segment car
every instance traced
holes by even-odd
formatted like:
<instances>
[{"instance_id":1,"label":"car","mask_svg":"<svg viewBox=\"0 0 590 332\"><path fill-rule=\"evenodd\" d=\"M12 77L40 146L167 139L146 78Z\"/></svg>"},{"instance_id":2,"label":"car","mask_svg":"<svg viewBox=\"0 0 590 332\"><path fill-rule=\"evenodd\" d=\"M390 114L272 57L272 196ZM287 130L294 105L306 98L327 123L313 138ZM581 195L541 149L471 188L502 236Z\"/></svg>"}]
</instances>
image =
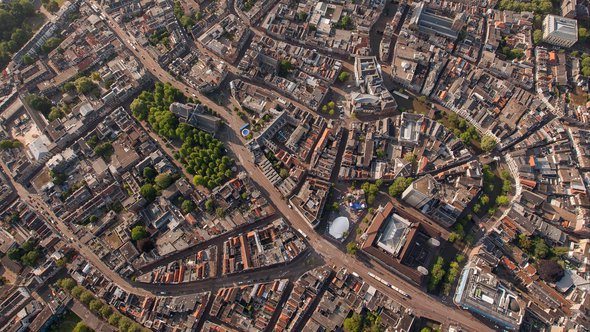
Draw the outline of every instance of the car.
<instances>
[{"instance_id":1,"label":"car","mask_svg":"<svg viewBox=\"0 0 590 332\"><path fill-rule=\"evenodd\" d=\"M292 209L292 205L290 204L287 205L289 209Z\"/></svg>"}]
</instances>

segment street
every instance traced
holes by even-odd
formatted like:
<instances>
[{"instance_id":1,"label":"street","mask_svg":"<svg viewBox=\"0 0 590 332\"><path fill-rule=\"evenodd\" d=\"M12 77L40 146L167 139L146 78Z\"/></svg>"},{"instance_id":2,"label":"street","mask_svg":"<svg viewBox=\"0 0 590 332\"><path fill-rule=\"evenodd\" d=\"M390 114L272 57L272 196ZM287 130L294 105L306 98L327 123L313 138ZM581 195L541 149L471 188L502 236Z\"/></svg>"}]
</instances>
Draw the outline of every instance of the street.
<instances>
[{"instance_id":1,"label":"street","mask_svg":"<svg viewBox=\"0 0 590 332\"><path fill-rule=\"evenodd\" d=\"M401 295L393 290L377 282L373 282L367 275L368 271L381 275L387 280L410 295L412 299L402 302L415 311L416 315L426 317L447 324L457 324L473 331L490 331L491 329L472 316L469 312L445 305L426 294L424 290L417 287L390 272L374 260L367 258L367 263L363 263L355 257L348 255L316 233L308 223L287 206L287 202L283 198L251 160L251 154L245 146L238 132L242 122L238 117L231 114L223 107L219 106L193 88L177 80L157 64L142 47L129 47L132 51L144 65L154 76L178 89L195 95L203 104L219 114L226 121L227 140L225 144L235 159L241 161L241 166L251 176L278 211L280 211L295 229L302 229L309 237L309 243L324 259L327 264L346 268L351 272L356 272L375 287L385 294L401 302L403 301ZM107 15L109 25L122 40L128 40L128 35Z\"/></svg>"}]
</instances>

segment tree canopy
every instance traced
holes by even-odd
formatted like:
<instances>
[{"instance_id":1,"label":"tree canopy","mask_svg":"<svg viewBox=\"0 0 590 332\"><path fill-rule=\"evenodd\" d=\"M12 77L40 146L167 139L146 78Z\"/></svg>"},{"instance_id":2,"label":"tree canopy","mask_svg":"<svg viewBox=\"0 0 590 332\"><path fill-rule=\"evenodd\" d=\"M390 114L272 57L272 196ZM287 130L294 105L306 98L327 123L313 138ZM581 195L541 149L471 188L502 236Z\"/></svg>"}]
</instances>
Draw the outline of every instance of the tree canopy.
<instances>
[{"instance_id":1,"label":"tree canopy","mask_svg":"<svg viewBox=\"0 0 590 332\"><path fill-rule=\"evenodd\" d=\"M165 189L169 187L173 182L173 178L171 174L169 173L161 173L156 176L154 180L155 184L161 189Z\"/></svg>"},{"instance_id":2,"label":"tree canopy","mask_svg":"<svg viewBox=\"0 0 590 332\"><path fill-rule=\"evenodd\" d=\"M340 82L344 82L348 80L350 76L350 73L346 72L347 71L343 71L339 74L338 79Z\"/></svg>"},{"instance_id":3,"label":"tree canopy","mask_svg":"<svg viewBox=\"0 0 590 332\"><path fill-rule=\"evenodd\" d=\"M15 148L22 146L22 144L20 141L16 140L10 140L6 139L0 141L0 150L4 150L8 149Z\"/></svg>"},{"instance_id":4,"label":"tree canopy","mask_svg":"<svg viewBox=\"0 0 590 332\"><path fill-rule=\"evenodd\" d=\"M538 261L538 271L541 279L548 282L553 283L559 281L564 275L564 270L556 261L552 260L544 260L546 259Z\"/></svg>"},{"instance_id":5,"label":"tree canopy","mask_svg":"<svg viewBox=\"0 0 590 332\"><path fill-rule=\"evenodd\" d=\"M84 76L75 80L74 83L76 90L79 94L87 94L91 92L97 88L97 84L89 78Z\"/></svg>"},{"instance_id":6,"label":"tree canopy","mask_svg":"<svg viewBox=\"0 0 590 332\"><path fill-rule=\"evenodd\" d=\"M19 50L30 38L33 33L30 25L30 21L36 14L33 4L30 0L17 0L15 1L4 1L0 7L0 71L4 69L10 61L12 54Z\"/></svg>"},{"instance_id":7,"label":"tree canopy","mask_svg":"<svg viewBox=\"0 0 590 332\"><path fill-rule=\"evenodd\" d=\"M154 201L158 194L158 193L155 187L151 184L147 183L148 184L144 184L140 189L140 192L141 196L145 198L148 202L150 202Z\"/></svg>"},{"instance_id":8,"label":"tree canopy","mask_svg":"<svg viewBox=\"0 0 590 332\"><path fill-rule=\"evenodd\" d=\"M497 144L493 137L487 135L483 137L481 141L481 148L486 152L490 152L494 150Z\"/></svg>"},{"instance_id":9,"label":"tree canopy","mask_svg":"<svg viewBox=\"0 0 590 332\"><path fill-rule=\"evenodd\" d=\"M52 104L51 100L46 97L32 94L29 94L25 99L25 100L30 107L40 112L46 116L48 116L48 115L51 110Z\"/></svg>"},{"instance_id":10,"label":"tree canopy","mask_svg":"<svg viewBox=\"0 0 590 332\"><path fill-rule=\"evenodd\" d=\"M430 274L430 279L428 285L428 289L431 291L436 289L439 284L442 280L446 273L444 269L444 259L440 256L438 256L435 263L431 269Z\"/></svg>"},{"instance_id":11,"label":"tree canopy","mask_svg":"<svg viewBox=\"0 0 590 332\"><path fill-rule=\"evenodd\" d=\"M190 199L188 200L184 200L181 204L181 208L184 213L189 213L195 210L195 205Z\"/></svg>"},{"instance_id":12,"label":"tree canopy","mask_svg":"<svg viewBox=\"0 0 590 332\"><path fill-rule=\"evenodd\" d=\"M346 318L343 323L343 327L344 331L349 332L361 332L365 331L369 332L378 332L383 331L383 327L381 324L381 317L377 313L366 311L361 313L361 314L354 312L351 317Z\"/></svg>"},{"instance_id":13,"label":"tree canopy","mask_svg":"<svg viewBox=\"0 0 590 332\"><path fill-rule=\"evenodd\" d=\"M399 196L410 186L413 181L413 178L397 177L389 188L389 192L390 196L394 197L398 197Z\"/></svg>"},{"instance_id":14,"label":"tree canopy","mask_svg":"<svg viewBox=\"0 0 590 332\"><path fill-rule=\"evenodd\" d=\"M225 155L225 149L222 142L205 132L192 127L185 123L179 123L175 115L169 111L169 107L172 102L185 102L186 98L180 91L169 84L157 83L153 92L144 91L131 103L130 107L133 114L138 120L147 120L153 130L161 136L170 139L179 140L182 144L175 157L182 163L188 173L194 175L194 183L211 189L225 182L232 174L231 168L234 162Z\"/></svg>"},{"instance_id":15,"label":"tree canopy","mask_svg":"<svg viewBox=\"0 0 590 332\"><path fill-rule=\"evenodd\" d=\"M137 241L148 237L150 235L149 234L144 226L140 226L140 225L132 228L131 233L131 237L133 241Z\"/></svg>"}]
</instances>

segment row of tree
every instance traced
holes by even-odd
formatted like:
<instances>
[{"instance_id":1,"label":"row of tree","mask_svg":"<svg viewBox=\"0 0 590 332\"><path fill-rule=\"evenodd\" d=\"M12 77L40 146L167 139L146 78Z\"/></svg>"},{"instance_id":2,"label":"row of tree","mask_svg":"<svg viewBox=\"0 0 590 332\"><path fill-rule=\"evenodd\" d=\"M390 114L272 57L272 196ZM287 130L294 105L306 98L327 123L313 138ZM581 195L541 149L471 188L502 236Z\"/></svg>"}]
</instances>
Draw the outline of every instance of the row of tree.
<instances>
[{"instance_id":1,"label":"row of tree","mask_svg":"<svg viewBox=\"0 0 590 332\"><path fill-rule=\"evenodd\" d=\"M13 53L17 51L29 40L32 35L32 28L28 23L36 14L34 6L30 0L17 0L15 1L3 1L0 5L0 70L4 69L9 62Z\"/></svg>"},{"instance_id":2,"label":"row of tree","mask_svg":"<svg viewBox=\"0 0 590 332\"><path fill-rule=\"evenodd\" d=\"M519 12L524 11L528 11L533 12L537 14L547 14L555 12L553 4L551 0L533 0L525 2L524 1L506 0L500 0L499 7L502 10L509 10ZM560 4L560 1L556 1L557 4Z\"/></svg>"},{"instance_id":3,"label":"row of tree","mask_svg":"<svg viewBox=\"0 0 590 332\"><path fill-rule=\"evenodd\" d=\"M22 145L22 143L21 142L17 140L6 139L0 141L0 150L4 150L21 147Z\"/></svg>"},{"instance_id":4,"label":"row of tree","mask_svg":"<svg viewBox=\"0 0 590 332\"><path fill-rule=\"evenodd\" d=\"M38 240L33 238L26 241L20 246L11 249L7 252L7 256L12 260L31 267L36 266L37 263L42 253L40 246L38 244Z\"/></svg>"},{"instance_id":5,"label":"row of tree","mask_svg":"<svg viewBox=\"0 0 590 332\"><path fill-rule=\"evenodd\" d=\"M343 327L344 331L349 332L377 332L384 331L384 327L381 323L381 317L376 312L366 311L361 313L353 313L351 317L346 318L343 323Z\"/></svg>"},{"instance_id":6,"label":"row of tree","mask_svg":"<svg viewBox=\"0 0 590 332\"><path fill-rule=\"evenodd\" d=\"M173 140L178 140L182 143L180 148L173 156L182 163L188 173L194 175L194 184L206 186L211 189L223 183L232 175L231 169L233 162L229 157L225 156L225 149L222 142L211 135L179 121L173 113L169 111L169 106L174 102L185 102L186 98L180 91L169 84L157 83L153 92L144 91L131 103L130 107L133 114L138 120L147 120L153 130L163 137Z\"/></svg>"},{"instance_id":7,"label":"row of tree","mask_svg":"<svg viewBox=\"0 0 590 332\"><path fill-rule=\"evenodd\" d=\"M111 325L123 332L143 332L148 330L143 328L142 326L112 309L110 306L94 296L94 294L82 286L78 285L72 278L64 278L58 280L55 285L72 296L77 299L100 318L104 319Z\"/></svg>"},{"instance_id":8,"label":"row of tree","mask_svg":"<svg viewBox=\"0 0 590 332\"><path fill-rule=\"evenodd\" d=\"M432 267L430 273L430 278L427 286L428 290L432 292L437 290L440 284L444 279L443 288L443 293L448 296L451 292L452 286L456 280L459 274L460 270L460 264L465 260L465 256L459 254L456 259L449 264L448 270L445 269L445 262L443 257L439 256L436 259L435 263Z\"/></svg>"}]
</instances>

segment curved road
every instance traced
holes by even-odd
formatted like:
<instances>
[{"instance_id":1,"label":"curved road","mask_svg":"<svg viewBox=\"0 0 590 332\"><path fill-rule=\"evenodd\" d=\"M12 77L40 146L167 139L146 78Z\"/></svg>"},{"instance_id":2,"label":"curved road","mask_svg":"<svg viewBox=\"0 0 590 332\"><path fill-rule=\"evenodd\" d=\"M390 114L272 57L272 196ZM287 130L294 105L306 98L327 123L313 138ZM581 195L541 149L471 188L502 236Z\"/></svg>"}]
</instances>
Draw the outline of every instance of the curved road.
<instances>
[{"instance_id":1,"label":"curved road","mask_svg":"<svg viewBox=\"0 0 590 332\"><path fill-rule=\"evenodd\" d=\"M356 257L348 255L314 231L311 226L296 213L289 208L279 193L251 161L250 154L241 138L236 134L242 122L238 117L231 114L223 107L219 106L196 90L178 81L158 65L141 46L129 43L130 38L110 16L106 15L109 26L128 45L130 49L150 72L161 81L169 83L183 92L193 94L206 106L218 113L227 122L227 146L243 167L275 206L283 214L293 227L304 230L309 236L309 243L324 259L327 264L346 268L351 272L355 272L362 276L365 280L383 293L397 300L405 306L411 308L416 315L432 319L447 325L451 324L458 325L469 331L493 331L473 316L469 312L445 305L427 294L421 289L409 283L403 279L391 273L374 260L368 259L363 263ZM114 272L106 273L110 270L94 253L79 242L65 225L58 221L57 226L64 235L71 238L85 257L97 257L91 260L106 276L126 290L142 295L151 294L147 289L138 288L137 284L132 285ZM370 271L380 276L410 295L412 299L405 299L393 290L374 280L366 275ZM188 285L184 293L192 291L199 292L198 285ZM60 220L53 215L55 221ZM181 287L179 284L173 287ZM146 288L151 287L141 285Z\"/></svg>"}]
</instances>

